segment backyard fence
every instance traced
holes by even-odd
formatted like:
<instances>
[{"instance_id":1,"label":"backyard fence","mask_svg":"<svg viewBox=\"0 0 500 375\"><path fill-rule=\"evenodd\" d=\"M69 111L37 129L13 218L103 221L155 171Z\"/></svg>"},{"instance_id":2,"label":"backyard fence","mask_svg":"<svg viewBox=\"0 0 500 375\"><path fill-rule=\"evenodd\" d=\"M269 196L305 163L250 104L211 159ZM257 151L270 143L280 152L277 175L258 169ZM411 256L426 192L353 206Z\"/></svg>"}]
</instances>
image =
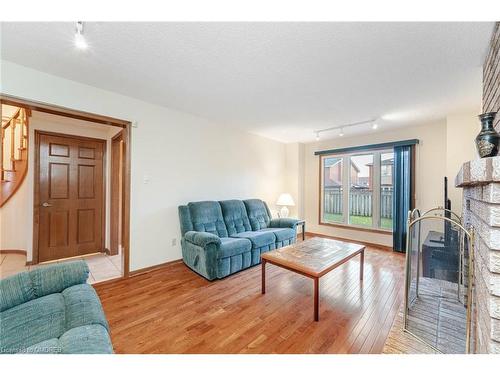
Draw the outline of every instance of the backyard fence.
<instances>
[{"instance_id":1,"label":"backyard fence","mask_svg":"<svg viewBox=\"0 0 500 375\"><path fill-rule=\"evenodd\" d=\"M367 189L350 191L349 200L349 212L351 216L360 216L371 217L372 215L373 203L373 191ZM342 190L339 188L325 188L324 193L324 213L329 214L342 214ZM393 187L383 187L381 191L380 208L380 213L382 218L392 219L392 211Z\"/></svg>"}]
</instances>

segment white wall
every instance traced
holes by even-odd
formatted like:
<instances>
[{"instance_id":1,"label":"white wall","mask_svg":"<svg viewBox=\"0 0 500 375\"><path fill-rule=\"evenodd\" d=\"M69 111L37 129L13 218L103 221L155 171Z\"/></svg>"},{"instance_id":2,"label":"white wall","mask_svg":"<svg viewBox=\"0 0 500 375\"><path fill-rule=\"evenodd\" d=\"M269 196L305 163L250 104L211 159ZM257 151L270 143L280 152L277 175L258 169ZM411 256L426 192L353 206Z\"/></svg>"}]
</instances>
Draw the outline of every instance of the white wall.
<instances>
[{"instance_id":1,"label":"white wall","mask_svg":"<svg viewBox=\"0 0 500 375\"><path fill-rule=\"evenodd\" d=\"M392 235L375 233L370 232L319 225L319 156L314 155L315 151L403 140L416 138L421 141L416 150L416 206L424 210L443 204L443 180L446 170L446 121L441 121L420 126L395 129L387 132L379 131L375 132L371 131L362 136L339 138L305 144L305 211L308 231L316 233L369 242L388 246L392 246Z\"/></svg>"},{"instance_id":2,"label":"white wall","mask_svg":"<svg viewBox=\"0 0 500 375\"><path fill-rule=\"evenodd\" d=\"M287 190L286 192L291 194L295 203L295 207L289 207L290 212L289 216L303 219L305 215L304 212L304 155L305 145L302 143L288 143L286 146L286 186Z\"/></svg>"},{"instance_id":3,"label":"white wall","mask_svg":"<svg viewBox=\"0 0 500 375\"><path fill-rule=\"evenodd\" d=\"M41 72L2 60L1 65L1 93L137 122L139 127L132 130L131 169L131 234L130 267L134 270L181 258L179 239L180 235L177 206L190 201L258 197L267 201L274 212L274 203L281 192L285 190L285 177L286 155L284 144L240 131L229 126L223 127L200 118ZM149 177L149 184L143 184L144 175ZM2 209L2 227L6 220ZM172 246L172 239L177 239L176 244Z\"/></svg>"},{"instance_id":4,"label":"white wall","mask_svg":"<svg viewBox=\"0 0 500 375\"><path fill-rule=\"evenodd\" d=\"M463 188L456 188L454 183L455 178L464 162L478 158L478 156L475 145L475 138L479 132L481 127L477 116L479 109L477 113L451 115L447 117L446 151L447 155L446 162L446 173L449 179L448 188L449 195L452 205L452 210L461 216L462 210L462 198Z\"/></svg>"}]
</instances>

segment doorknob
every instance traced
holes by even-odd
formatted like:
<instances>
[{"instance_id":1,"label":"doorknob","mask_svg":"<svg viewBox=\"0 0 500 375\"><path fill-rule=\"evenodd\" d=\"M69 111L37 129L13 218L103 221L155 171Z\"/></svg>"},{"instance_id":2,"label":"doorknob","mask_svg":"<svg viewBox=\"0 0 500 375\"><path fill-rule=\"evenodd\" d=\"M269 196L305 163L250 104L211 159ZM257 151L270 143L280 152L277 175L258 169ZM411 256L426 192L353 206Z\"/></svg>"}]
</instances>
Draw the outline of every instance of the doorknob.
<instances>
[{"instance_id":1,"label":"doorknob","mask_svg":"<svg viewBox=\"0 0 500 375\"><path fill-rule=\"evenodd\" d=\"M50 207L53 205L47 202L45 202L41 204L43 205L41 206L46 207Z\"/></svg>"}]
</instances>

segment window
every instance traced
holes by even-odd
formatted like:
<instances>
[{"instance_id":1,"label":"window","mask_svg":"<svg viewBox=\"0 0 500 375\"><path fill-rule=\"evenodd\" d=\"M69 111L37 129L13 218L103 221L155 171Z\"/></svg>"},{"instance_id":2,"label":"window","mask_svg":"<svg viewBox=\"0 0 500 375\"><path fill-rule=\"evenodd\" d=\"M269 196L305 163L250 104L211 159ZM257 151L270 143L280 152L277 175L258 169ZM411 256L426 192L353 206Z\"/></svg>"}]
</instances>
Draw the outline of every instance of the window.
<instances>
[{"instance_id":1,"label":"window","mask_svg":"<svg viewBox=\"0 0 500 375\"><path fill-rule=\"evenodd\" d=\"M380 204L380 227L384 229L392 230L392 215L393 193L393 176L394 154L392 151L381 154L381 171Z\"/></svg>"},{"instance_id":2,"label":"window","mask_svg":"<svg viewBox=\"0 0 500 375\"><path fill-rule=\"evenodd\" d=\"M320 224L338 224L355 227L392 231L393 167L394 155L392 150L375 150L367 152L339 155L322 155L320 160L321 164L321 201Z\"/></svg>"},{"instance_id":3,"label":"window","mask_svg":"<svg viewBox=\"0 0 500 375\"><path fill-rule=\"evenodd\" d=\"M349 206L349 224L360 226L369 227L373 227L373 175L372 171L373 167L373 154L367 154L363 155L356 155L350 157L351 174L350 175Z\"/></svg>"},{"instance_id":4,"label":"window","mask_svg":"<svg viewBox=\"0 0 500 375\"><path fill-rule=\"evenodd\" d=\"M324 217L328 222L335 223L343 222L343 159L338 157L330 157L323 160L323 173L322 180L324 199L324 206L323 207Z\"/></svg>"}]
</instances>

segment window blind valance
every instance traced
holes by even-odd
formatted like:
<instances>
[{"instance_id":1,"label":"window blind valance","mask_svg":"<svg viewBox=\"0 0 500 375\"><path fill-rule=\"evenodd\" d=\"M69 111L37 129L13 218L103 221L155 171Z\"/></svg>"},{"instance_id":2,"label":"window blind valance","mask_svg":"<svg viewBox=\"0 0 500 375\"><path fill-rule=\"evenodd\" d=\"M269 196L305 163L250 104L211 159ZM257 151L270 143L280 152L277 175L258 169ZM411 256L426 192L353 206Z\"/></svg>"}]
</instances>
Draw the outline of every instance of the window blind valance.
<instances>
[{"instance_id":1,"label":"window blind valance","mask_svg":"<svg viewBox=\"0 0 500 375\"><path fill-rule=\"evenodd\" d=\"M340 154L344 153L348 153L361 151L381 149L385 149L404 146L409 146L414 145L419 143L419 139L409 139L411 140L406 140L391 142L358 146L342 148L319 151L315 151L314 155Z\"/></svg>"}]
</instances>

